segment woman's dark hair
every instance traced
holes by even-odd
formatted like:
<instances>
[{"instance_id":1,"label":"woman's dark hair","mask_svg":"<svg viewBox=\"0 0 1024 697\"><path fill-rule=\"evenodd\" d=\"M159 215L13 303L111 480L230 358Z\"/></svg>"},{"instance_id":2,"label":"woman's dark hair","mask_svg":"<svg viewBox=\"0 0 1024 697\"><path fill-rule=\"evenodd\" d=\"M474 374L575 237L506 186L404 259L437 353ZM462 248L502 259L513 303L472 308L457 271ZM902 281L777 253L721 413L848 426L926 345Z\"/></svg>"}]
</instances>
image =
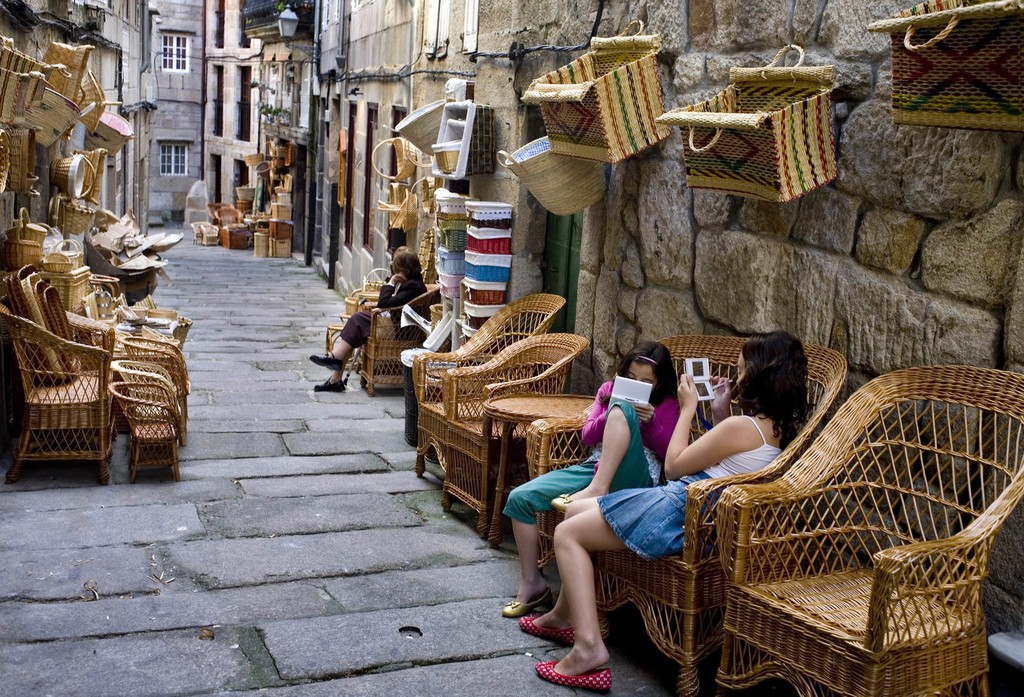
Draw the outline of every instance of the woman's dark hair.
<instances>
[{"instance_id":1,"label":"woman's dark hair","mask_svg":"<svg viewBox=\"0 0 1024 697\"><path fill-rule=\"evenodd\" d=\"M650 364L655 374L655 384L652 389L650 404L658 405L667 397L675 395L678 387L677 377L668 349L660 343L653 341L646 341L637 344L622 357L615 372L619 376L626 377L632 364L637 361ZM607 403L609 397L603 397L602 402Z\"/></svg>"},{"instance_id":2,"label":"woman's dark hair","mask_svg":"<svg viewBox=\"0 0 1024 697\"><path fill-rule=\"evenodd\" d=\"M422 274L420 261L417 254L407 249L399 248L393 256L392 265L392 271L395 273L402 273L408 278L421 277Z\"/></svg>"},{"instance_id":3,"label":"woman's dark hair","mask_svg":"<svg viewBox=\"0 0 1024 697\"><path fill-rule=\"evenodd\" d=\"M785 448L794 438L807 417L807 361L803 346L799 339L784 331L771 332L749 336L741 350L745 365L743 372L733 391L734 399L744 413L752 415L763 414L773 421L775 436L779 437L781 447Z\"/></svg>"}]
</instances>

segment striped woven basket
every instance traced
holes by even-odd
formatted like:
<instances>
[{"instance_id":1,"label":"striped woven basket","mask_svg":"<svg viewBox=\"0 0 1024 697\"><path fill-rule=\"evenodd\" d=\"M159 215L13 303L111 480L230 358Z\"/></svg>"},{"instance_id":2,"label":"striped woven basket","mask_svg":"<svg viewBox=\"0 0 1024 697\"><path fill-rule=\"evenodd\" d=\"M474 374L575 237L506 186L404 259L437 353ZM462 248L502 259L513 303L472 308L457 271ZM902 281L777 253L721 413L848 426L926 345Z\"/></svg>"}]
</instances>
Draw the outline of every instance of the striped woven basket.
<instances>
[{"instance_id":1,"label":"striped woven basket","mask_svg":"<svg viewBox=\"0 0 1024 697\"><path fill-rule=\"evenodd\" d=\"M773 202L786 202L831 182L837 174L833 126L831 114L831 91L835 77L834 66L802 67L803 50L796 46L788 46L779 51L769 66L758 68L731 68L729 87L706 101L666 113L657 120L664 125L689 128L689 137L684 136L684 154L688 188L713 190ZM801 56L796 66L782 67L784 56L793 49Z\"/></svg>"},{"instance_id":2,"label":"striped woven basket","mask_svg":"<svg viewBox=\"0 0 1024 697\"><path fill-rule=\"evenodd\" d=\"M44 74L40 72L21 73L0 68L0 123L17 123L24 114L33 107L37 107L42 99L46 83Z\"/></svg>"},{"instance_id":3,"label":"striped woven basket","mask_svg":"<svg viewBox=\"0 0 1024 697\"><path fill-rule=\"evenodd\" d=\"M665 111L655 57L662 44L658 35L623 35L609 38L594 38L591 43L591 51L565 66L534 80L521 99L525 104L539 104L553 153L615 164L667 138L669 130L655 121ZM643 24L634 21L627 30L635 26L642 32Z\"/></svg>"},{"instance_id":4,"label":"striped woven basket","mask_svg":"<svg viewBox=\"0 0 1024 697\"><path fill-rule=\"evenodd\" d=\"M891 34L893 119L897 124L1018 131L1024 130L1024 97L1022 39L1024 32L1024 3L1019 0L1000 0L989 2L978 0L930 0L903 11L898 17L873 23L867 30Z\"/></svg>"}]
</instances>

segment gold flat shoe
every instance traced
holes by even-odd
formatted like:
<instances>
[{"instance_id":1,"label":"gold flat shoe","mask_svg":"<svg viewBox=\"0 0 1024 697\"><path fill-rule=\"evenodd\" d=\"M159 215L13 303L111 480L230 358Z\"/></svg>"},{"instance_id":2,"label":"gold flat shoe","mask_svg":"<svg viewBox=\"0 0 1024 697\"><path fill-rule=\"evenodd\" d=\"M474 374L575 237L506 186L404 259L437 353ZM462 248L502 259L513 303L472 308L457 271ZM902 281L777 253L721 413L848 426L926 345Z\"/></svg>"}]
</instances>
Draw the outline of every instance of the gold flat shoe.
<instances>
[{"instance_id":1,"label":"gold flat shoe","mask_svg":"<svg viewBox=\"0 0 1024 697\"><path fill-rule=\"evenodd\" d=\"M550 501L553 509L564 513L567 507L573 500L570 494L563 494Z\"/></svg>"},{"instance_id":2,"label":"gold flat shoe","mask_svg":"<svg viewBox=\"0 0 1024 697\"><path fill-rule=\"evenodd\" d=\"M547 588L544 593L535 600L528 602L512 601L503 606L501 616L508 618L516 618L524 616L539 607L545 607L550 608L553 603L553 597L551 589Z\"/></svg>"}]
</instances>

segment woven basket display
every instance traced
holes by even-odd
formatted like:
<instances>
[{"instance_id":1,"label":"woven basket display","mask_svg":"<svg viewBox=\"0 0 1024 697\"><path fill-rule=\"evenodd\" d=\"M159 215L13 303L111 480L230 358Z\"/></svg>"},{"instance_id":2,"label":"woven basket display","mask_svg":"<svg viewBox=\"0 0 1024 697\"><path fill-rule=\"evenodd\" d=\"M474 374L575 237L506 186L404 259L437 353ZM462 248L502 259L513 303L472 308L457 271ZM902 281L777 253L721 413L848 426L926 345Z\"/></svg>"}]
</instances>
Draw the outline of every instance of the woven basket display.
<instances>
[{"instance_id":1,"label":"woven basket display","mask_svg":"<svg viewBox=\"0 0 1024 697\"><path fill-rule=\"evenodd\" d=\"M49 251L42 256L40 263L43 271L55 273L68 273L82 267L84 251L81 243L74 239L66 239L57 247Z\"/></svg>"},{"instance_id":2,"label":"woven basket display","mask_svg":"<svg viewBox=\"0 0 1024 697\"><path fill-rule=\"evenodd\" d=\"M103 178L105 171L106 160L108 155L106 149L100 148L92 150L75 151L85 157L89 164L92 175L92 180L82 193L82 198L94 204L99 204L103 186Z\"/></svg>"},{"instance_id":3,"label":"woven basket display","mask_svg":"<svg viewBox=\"0 0 1024 697\"><path fill-rule=\"evenodd\" d=\"M6 190L11 160L11 142L9 136L5 130L0 129L0 194Z\"/></svg>"},{"instance_id":4,"label":"woven basket display","mask_svg":"<svg viewBox=\"0 0 1024 697\"><path fill-rule=\"evenodd\" d=\"M30 129L22 128L12 128L5 131L9 141L9 166L7 177L6 188L11 191L33 195L39 194L34 189L34 185L38 180L34 173L36 161L35 142L35 132Z\"/></svg>"},{"instance_id":5,"label":"woven basket display","mask_svg":"<svg viewBox=\"0 0 1024 697\"><path fill-rule=\"evenodd\" d=\"M401 135L422 151L429 152L432 144L437 141L445 100L440 100L426 105L415 110L398 123L395 128Z\"/></svg>"},{"instance_id":6,"label":"woven basket display","mask_svg":"<svg viewBox=\"0 0 1024 697\"><path fill-rule=\"evenodd\" d=\"M40 277L56 288L65 308L77 308L90 291L90 281L91 272L88 266L83 266L67 273L53 273L45 271L40 271Z\"/></svg>"},{"instance_id":7,"label":"woven basket display","mask_svg":"<svg viewBox=\"0 0 1024 697\"><path fill-rule=\"evenodd\" d=\"M83 234L91 229L95 216L95 209L82 201L73 201L63 196L53 196L50 203L50 221L52 226L58 228L66 235Z\"/></svg>"},{"instance_id":8,"label":"woven basket display","mask_svg":"<svg viewBox=\"0 0 1024 697\"><path fill-rule=\"evenodd\" d=\"M257 165L262 162L264 158L262 153L255 153L244 156L244 161L246 165L251 167Z\"/></svg>"},{"instance_id":9,"label":"woven basket display","mask_svg":"<svg viewBox=\"0 0 1024 697\"><path fill-rule=\"evenodd\" d=\"M256 232L253 236L254 257L270 257L270 237L268 233Z\"/></svg>"},{"instance_id":10,"label":"woven basket display","mask_svg":"<svg viewBox=\"0 0 1024 697\"><path fill-rule=\"evenodd\" d=\"M49 78L50 85L58 93L70 99L77 99L82 82L87 70L88 59L94 49L93 45L70 45L52 41L43 57L43 62L53 65L62 65L66 69L59 71L55 71Z\"/></svg>"},{"instance_id":11,"label":"woven basket display","mask_svg":"<svg viewBox=\"0 0 1024 697\"><path fill-rule=\"evenodd\" d=\"M106 95L98 79L92 71L86 71L82 79L80 91L76 101L80 109L80 120L90 133L97 128L106 106L118 104L118 102L110 102L106 100Z\"/></svg>"},{"instance_id":12,"label":"woven basket display","mask_svg":"<svg viewBox=\"0 0 1024 697\"><path fill-rule=\"evenodd\" d=\"M425 231L421 237L417 254L421 264L422 276L425 284L431 284L437 282L437 272L435 246L436 242L437 228L431 227Z\"/></svg>"},{"instance_id":13,"label":"woven basket display","mask_svg":"<svg viewBox=\"0 0 1024 697\"><path fill-rule=\"evenodd\" d=\"M802 67L803 50L795 46L787 46L778 52L770 65L762 68L731 68L729 87L706 101L666 113L658 119L661 124L689 128L688 139L684 133L684 155L688 188L707 189L773 202L786 202L833 181L837 172L831 105L831 90L836 76L833 66ZM794 49L800 57L796 67L781 67L784 55Z\"/></svg>"},{"instance_id":14,"label":"woven basket display","mask_svg":"<svg viewBox=\"0 0 1024 697\"><path fill-rule=\"evenodd\" d=\"M20 123L30 109L38 107L42 99L46 84L45 74L35 71L27 73L16 72L0 68L0 123Z\"/></svg>"},{"instance_id":15,"label":"woven basket display","mask_svg":"<svg viewBox=\"0 0 1024 697\"><path fill-rule=\"evenodd\" d=\"M659 35L621 35L609 38L594 38L591 43L591 51L565 66L534 80L521 99L525 104L539 104L553 153L615 164L667 138L669 130L655 121L665 111L656 60L661 43ZM642 32L642 24L634 21L626 31L636 26Z\"/></svg>"},{"instance_id":16,"label":"woven basket display","mask_svg":"<svg viewBox=\"0 0 1024 697\"><path fill-rule=\"evenodd\" d=\"M389 212L389 229L400 229L408 232L417 230L419 213L418 208L418 198L409 185L398 182L390 183L389 201L378 201L378 210Z\"/></svg>"},{"instance_id":17,"label":"woven basket display","mask_svg":"<svg viewBox=\"0 0 1024 697\"><path fill-rule=\"evenodd\" d=\"M383 140L375 146L371 154L371 165L376 173L385 180L394 181L407 180L415 176L418 167L428 167L430 163L423 155L410 141L402 137L396 137ZM394 175L386 173L377 166L377 154L380 149L390 145L393 149L393 161L396 172Z\"/></svg>"},{"instance_id":18,"label":"woven basket display","mask_svg":"<svg viewBox=\"0 0 1024 697\"><path fill-rule=\"evenodd\" d=\"M1018 0L983 2L979 0L930 0L903 11L898 17L873 23L867 30L891 34L892 76L892 107L894 123L914 125L1020 131L1024 130L1024 98L1022 40L1024 29L1024 5Z\"/></svg>"},{"instance_id":19,"label":"woven basket display","mask_svg":"<svg viewBox=\"0 0 1024 697\"><path fill-rule=\"evenodd\" d=\"M130 123L123 117L111 111L103 111L99 124L95 130L86 136L85 145L87 149L105 148L110 156L116 155L130 139L134 137L133 129Z\"/></svg>"},{"instance_id":20,"label":"woven basket display","mask_svg":"<svg viewBox=\"0 0 1024 697\"><path fill-rule=\"evenodd\" d=\"M42 98L37 106L29 107L16 123L37 130L36 139L38 143L48 148L60 139L70 136L70 131L79 119L80 110L77 104L69 98L51 88L44 88Z\"/></svg>"},{"instance_id":21,"label":"woven basket display","mask_svg":"<svg viewBox=\"0 0 1024 697\"><path fill-rule=\"evenodd\" d=\"M605 188L604 166L597 162L557 154L552 151L549 137L544 137L526 144L511 154L504 151L497 151L497 162L514 174L546 209L557 215L572 214L597 202L604 196Z\"/></svg>"}]
</instances>

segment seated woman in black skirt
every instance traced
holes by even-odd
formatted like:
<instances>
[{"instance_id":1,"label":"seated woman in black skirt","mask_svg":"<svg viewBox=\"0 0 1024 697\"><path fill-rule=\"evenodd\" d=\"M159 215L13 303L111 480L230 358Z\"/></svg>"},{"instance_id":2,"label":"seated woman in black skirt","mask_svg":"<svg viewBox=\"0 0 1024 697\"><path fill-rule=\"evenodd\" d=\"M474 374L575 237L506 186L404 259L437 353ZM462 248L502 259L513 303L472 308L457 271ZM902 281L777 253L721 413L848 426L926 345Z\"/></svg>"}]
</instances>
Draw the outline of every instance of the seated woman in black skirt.
<instances>
[{"instance_id":1,"label":"seated woman in black skirt","mask_svg":"<svg viewBox=\"0 0 1024 697\"><path fill-rule=\"evenodd\" d=\"M343 369L353 350L365 344L368 340L371 321L371 313L367 311L359 311L352 315L344 325L339 339L330 354L310 356L310 360L315 364L332 369L333 373L325 382L314 387L314 391L345 391ZM393 275L381 289L376 307L382 309L399 308L427 291L423 281L419 258L415 253L406 249L398 249L394 254L391 267Z\"/></svg>"}]
</instances>

